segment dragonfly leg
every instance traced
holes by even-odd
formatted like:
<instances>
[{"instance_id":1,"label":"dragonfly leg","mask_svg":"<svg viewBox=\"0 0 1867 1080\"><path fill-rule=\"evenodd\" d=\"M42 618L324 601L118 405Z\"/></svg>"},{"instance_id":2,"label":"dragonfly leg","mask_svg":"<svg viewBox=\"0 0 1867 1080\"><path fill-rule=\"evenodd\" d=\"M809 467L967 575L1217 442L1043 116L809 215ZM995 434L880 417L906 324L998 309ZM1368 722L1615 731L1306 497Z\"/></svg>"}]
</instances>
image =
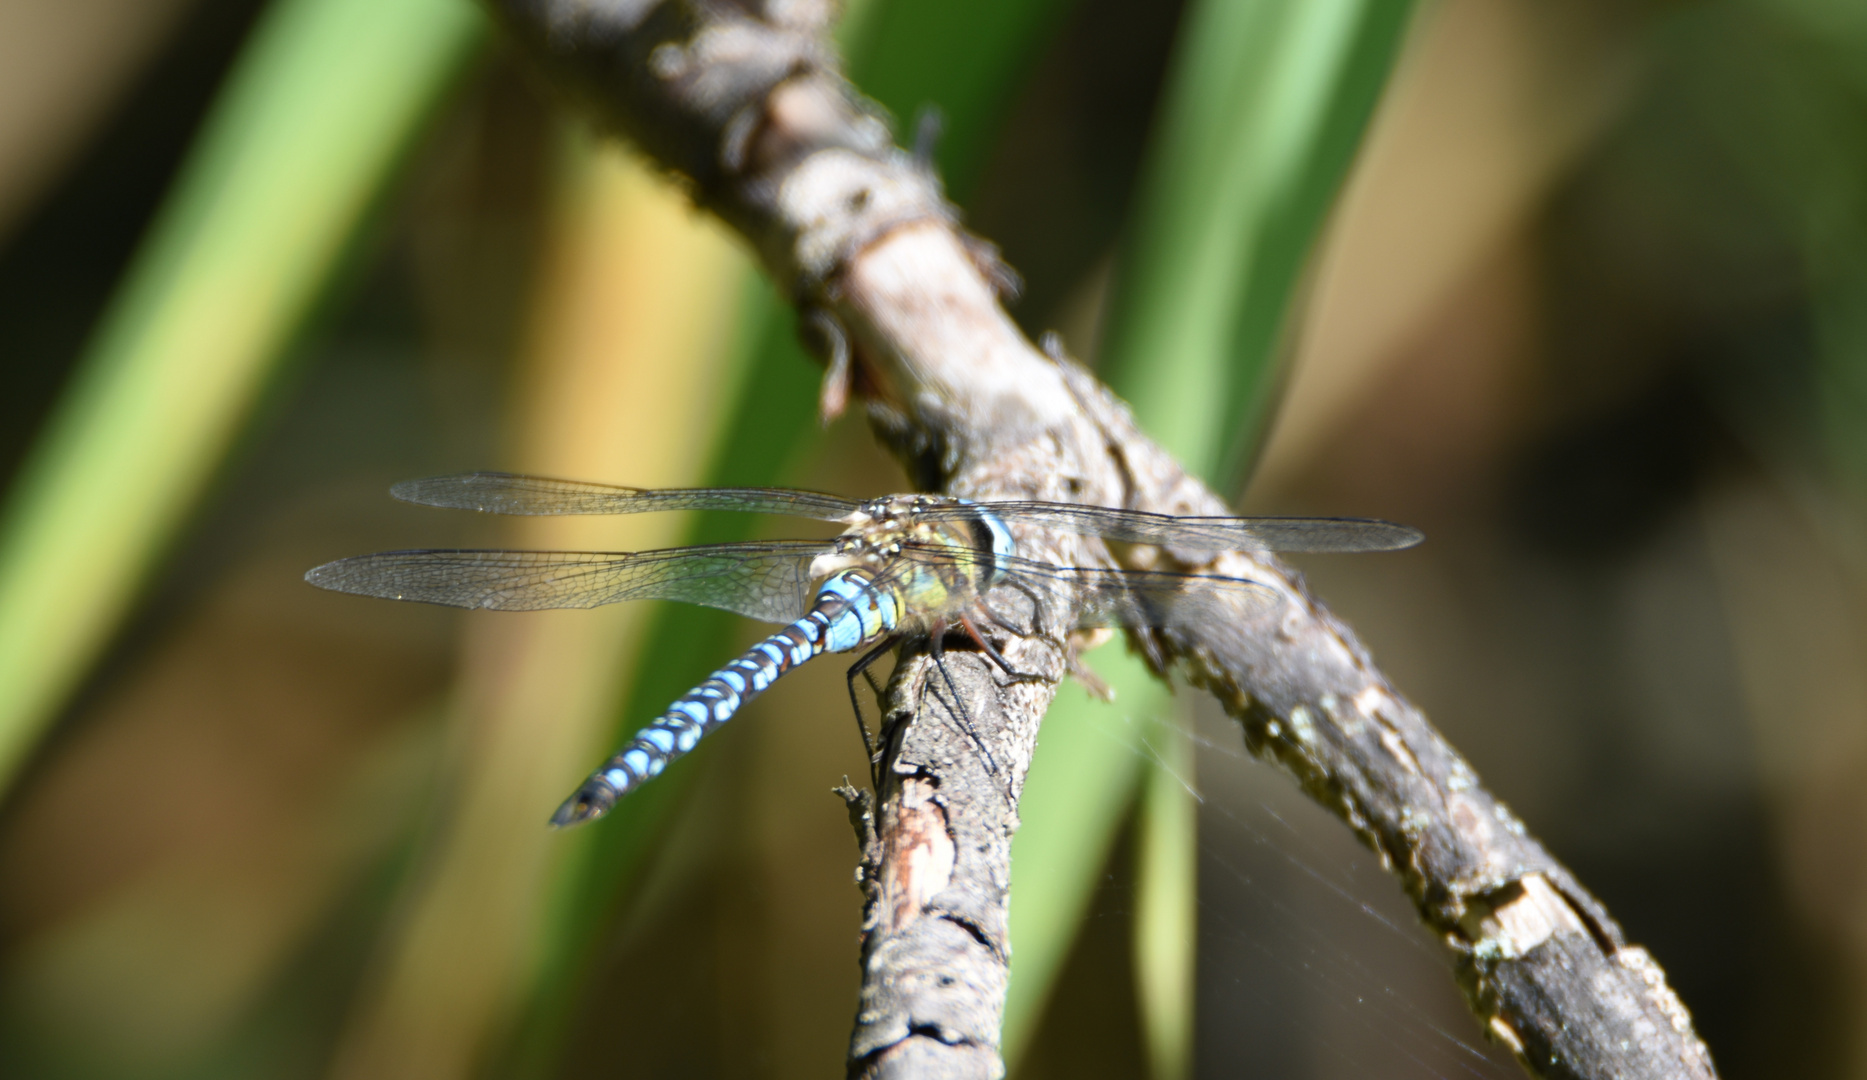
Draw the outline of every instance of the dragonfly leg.
<instances>
[{"instance_id":1,"label":"dragonfly leg","mask_svg":"<svg viewBox=\"0 0 1867 1080\"><path fill-rule=\"evenodd\" d=\"M996 624L1007 631L1022 637L1030 636L1043 637L1045 632L1042 624L1043 600L1030 586L1013 578L1002 583L1001 587L1013 590L1025 596L1031 603L1031 625L1027 628L1018 626L1001 615L981 598L980 606Z\"/></svg>"},{"instance_id":2,"label":"dragonfly leg","mask_svg":"<svg viewBox=\"0 0 1867 1080\"><path fill-rule=\"evenodd\" d=\"M968 616L961 615L958 621L967 634L989 659L1008 675L1017 678L1020 674L1014 670L1002 653L981 635Z\"/></svg>"},{"instance_id":3,"label":"dragonfly leg","mask_svg":"<svg viewBox=\"0 0 1867 1080\"><path fill-rule=\"evenodd\" d=\"M1011 665L1008 659L981 634L968 616L960 616L959 623L985 654L991 660L1015 682L1044 681L1044 676L1031 673L1020 672Z\"/></svg>"},{"instance_id":4,"label":"dragonfly leg","mask_svg":"<svg viewBox=\"0 0 1867 1080\"><path fill-rule=\"evenodd\" d=\"M996 610L986 597L980 597L978 607L992 623L1011 634L1044 642L1063 653L1066 663L1073 663L1064 643L1044 635L1038 625L1041 604L1035 592L1022 583L1012 579L1003 586L1019 591L1032 601L1033 607L1032 627L1028 629L1017 626ZM1044 676L1020 672L1012 668L1002 655L989 644L971 623L967 621L966 629L995 663L1016 681L1044 681Z\"/></svg>"},{"instance_id":5,"label":"dragonfly leg","mask_svg":"<svg viewBox=\"0 0 1867 1080\"><path fill-rule=\"evenodd\" d=\"M978 604L993 624L1010 633L1020 636L1025 636L1025 630L1009 621L982 597Z\"/></svg>"},{"instance_id":6,"label":"dragonfly leg","mask_svg":"<svg viewBox=\"0 0 1867 1080\"><path fill-rule=\"evenodd\" d=\"M1092 696L1106 703L1114 701L1114 691L1077 657L1063 650L1067 673L1084 686ZM1018 672L967 622L965 627L986 653L1015 681L1043 681L1045 676ZM1022 630L1008 624L982 599L979 605L994 623L1010 632L1023 636ZM1055 647L1057 643L1043 638L1035 638Z\"/></svg>"},{"instance_id":7,"label":"dragonfly leg","mask_svg":"<svg viewBox=\"0 0 1867 1080\"><path fill-rule=\"evenodd\" d=\"M898 644L898 637L890 636L879 643L859 659L847 671L847 686L859 731L869 759L873 781L878 749L868 732L856 688L856 680L859 675L867 680L878 701L883 693L868 669L883 655Z\"/></svg>"},{"instance_id":8,"label":"dragonfly leg","mask_svg":"<svg viewBox=\"0 0 1867 1080\"><path fill-rule=\"evenodd\" d=\"M949 712L953 717L959 730L969 738L979 752L989 774L1000 780L1001 786L1000 790L1008 802L1016 806L1008 785L1002 776L993 756L967 715L963 700L951 675L944 662L943 638L945 626L937 622L932 629L930 641L930 656L952 696L952 706Z\"/></svg>"}]
</instances>

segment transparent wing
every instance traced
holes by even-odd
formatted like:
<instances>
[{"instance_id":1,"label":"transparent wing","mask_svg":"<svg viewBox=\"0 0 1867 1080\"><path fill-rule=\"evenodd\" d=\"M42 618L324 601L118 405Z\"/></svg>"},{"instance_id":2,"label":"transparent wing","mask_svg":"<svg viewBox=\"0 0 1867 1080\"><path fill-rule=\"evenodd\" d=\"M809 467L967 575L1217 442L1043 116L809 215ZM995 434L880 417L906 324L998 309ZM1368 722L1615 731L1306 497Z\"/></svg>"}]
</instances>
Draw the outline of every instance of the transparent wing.
<instances>
[{"instance_id":1,"label":"transparent wing","mask_svg":"<svg viewBox=\"0 0 1867 1080\"><path fill-rule=\"evenodd\" d=\"M691 509L744 511L790 515L829 521L843 521L859 506L856 501L814 492L766 488L642 489L497 472L481 472L401 482L390 489L396 499L430 506L517 515L560 515L615 514Z\"/></svg>"},{"instance_id":2,"label":"transparent wing","mask_svg":"<svg viewBox=\"0 0 1867 1080\"><path fill-rule=\"evenodd\" d=\"M633 599L667 599L714 607L771 622L792 622L807 612L812 596L809 566L827 545L817 541L709 545L633 553L484 550L420 550L387 552L339 560L310 570L305 580L319 587L348 593L469 608L504 610L587 608Z\"/></svg>"},{"instance_id":3,"label":"transparent wing","mask_svg":"<svg viewBox=\"0 0 1867 1080\"><path fill-rule=\"evenodd\" d=\"M995 559L1006 575L992 595L993 600L1023 598L1047 608L1057 603L1072 603L1079 612L1074 628L1117 626L1144 628L1176 628L1227 621L1278 602L1278 593L1267 586L1247 579L1157 571L1062 567L1015 557ZM982 560L981 554L965 547L904 547L899 560L929 566L970 566ZM891 568L888 577L903 577L900 569ZM914 613L922 616L950 614L940 611Z\"/></svg>"},{"instance_id":4,"label":"transparent wing","mask_svg":"<svg viewBox=\"0 0 1867 1080\"><path fill-rule=\"evenodd\" d=\"M1260 610L1277 602L1278 593L1263 584L1245 579L1156 571L1056 567L1015 558L1007 569L1006 585L1069 594L1079 606L1076 627L1186 628L1229 621L1248 611Z\"/></svg>"},{"instance_id":5,"label":"transparent wing","mask_svg":"<svg viewBox=\"0 0 1867 1080\"><path fill-rule=\"evenodd\" d=\"M1167 546L1193 551L1268 550L1306 552L1367 552L1402 549L1419 543L1424 535L1412 527L1374 519L1281 517L1182 517L1138 511L1033 501L1005 501L979 504L1009 522L1022 521L1044 528L1126 542ZM969 507L931 507L921 512L933 520L966 518Z\"/></svg>"}]
</instances>

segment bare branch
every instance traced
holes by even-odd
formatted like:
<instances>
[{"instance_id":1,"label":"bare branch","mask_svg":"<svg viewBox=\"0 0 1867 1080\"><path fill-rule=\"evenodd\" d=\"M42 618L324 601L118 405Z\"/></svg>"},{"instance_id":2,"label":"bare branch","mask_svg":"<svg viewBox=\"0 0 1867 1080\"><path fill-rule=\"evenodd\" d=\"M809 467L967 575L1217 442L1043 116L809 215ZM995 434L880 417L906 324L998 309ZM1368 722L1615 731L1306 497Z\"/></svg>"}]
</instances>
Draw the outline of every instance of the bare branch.
<instances>
[{"instance_id":1,"label":"bare branch","mask_svg":"<svg viewBox=\"0 0 1867 1080\"><path fill-rule=\"evenodd\" d=\"M691 185L697 200L742 231L787 293L851 359L832 374L861 394L876 428L923 486L969 497L1067 500L1177 514L1225 514L1225 506L1136 429L1125 409L1085 371L1035 350L998 305L1000 270L989 248L960 232L937 184L843 80L825 31L833 8L822 0L493 0L507 27L544 71ZM1261 580L1283 595L1282 605L1134 643L1159 662L1179 662L1242 723L1248 747L1279 762L1382 857L1456 958L1459 979L1481 1024L1539 1077L1713 1077L1713 1064L1657 965L1489 792L1419 711L1390 686L1353 635L1273 559L1233 553L1191 563L1144 550L1130 559ZM862 996L849 1055L852 1076L989 1077L1003 1073L996 1046L1005 989L1010 837L1039 722L1071 660L1056 633L1002 641L1014 668L1038 677L1013 680L969 650L932 664L925 643L909 651L889 685L879 804L851 794L867 891ZM1095 540L1020 532L1020 552L1067 565L1098 565L1110 557ZM1048 611L1044 625L1069 626L1070 612ZM843 385L827 388L825 406L840 405Z\"/></svg>"}]
</instances>

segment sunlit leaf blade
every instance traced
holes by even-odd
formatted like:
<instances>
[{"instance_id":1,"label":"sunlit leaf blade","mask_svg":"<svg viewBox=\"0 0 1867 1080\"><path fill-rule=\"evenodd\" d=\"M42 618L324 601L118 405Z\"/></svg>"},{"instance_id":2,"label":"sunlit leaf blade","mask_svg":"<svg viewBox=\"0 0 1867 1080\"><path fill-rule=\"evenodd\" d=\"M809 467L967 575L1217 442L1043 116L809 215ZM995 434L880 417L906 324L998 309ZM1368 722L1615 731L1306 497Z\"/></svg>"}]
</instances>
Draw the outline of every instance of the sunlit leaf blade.
<instances>
[{"instance_id":1,"label":"sunlit leaf blade","mask_svg":"<svg viewBox=\"0 0 1867 1080\"><path fill-rule=\"evenodd\" d=\"M7 780L114 629L216 468L282 351L328 283L345 249L431 111L484 36L483 17L466 0L283 0L265 15L240 58L183 169L7 500L0 536L0 782Z\"/></svg>"},{"instance_id":2,"label":"sunlit leaf blade","mask_svg":"<svg viewBox=\"0 0 1867 1080\"><path fill-rule=\"evenodd\" d=\"M1105 376L1180 460L1227 490L1235 488L1267 419L1286 319L1310 250L1340 187L1397 51L1413 5L1403 0L1251 0L1244 2L1207 1L1191 5L1178 41L1163 111L1154 125L1140 200L1117 272L1100 362Z\"/></svg>"},{"instance_id":3,"label":"sunlit leaf blade","mask_svg":"<svg viewBox=\"0 0 1867 1080\"><path fill-rule=\"evenodd\" d=\"M1185 710L1163 707L1158 720L1142 729L1149 745L1139 801L1135 848L1134 959L1143 1037L1153 1080L1178 1080L1191 1075L1197 916L1197 803L1191 788L1194 778L1193 743L1184 728Z\"/></svg>"}]
</instances>

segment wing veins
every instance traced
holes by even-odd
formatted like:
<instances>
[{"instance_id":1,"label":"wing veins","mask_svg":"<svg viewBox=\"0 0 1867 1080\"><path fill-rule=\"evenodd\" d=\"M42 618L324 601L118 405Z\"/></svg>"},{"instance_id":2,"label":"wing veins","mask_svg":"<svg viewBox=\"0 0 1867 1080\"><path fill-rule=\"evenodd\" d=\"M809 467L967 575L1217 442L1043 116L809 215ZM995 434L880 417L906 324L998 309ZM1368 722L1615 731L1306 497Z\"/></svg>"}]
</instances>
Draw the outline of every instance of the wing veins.
<instances>
[{"instance_id":1,"label":"wing veins","mask_svg":"<svg viewBox=\"0 0 1867 1080\"><path fill-rule=\"evenodd\" d=\"M818 540L695 546L635 553L526 551L494 549L427 549L379 553L340 560L313 569L306 576L310 583L334 591L463 607L520 610L593 607L631 599L663 598L715 607L775 622L800 616L808 603L808 565L826 546Z\"/></svg>"},{"instance_id":2,"label":"wing veins","mask_svg":"<svg viewBox=\"0 0 1867 1080\"><path fill-rule=\"evenodd\" d=\"M391 488L391 494L399 500L428 506L515 515L543 516L634 513L682 510L723 510L793 515L827 521L843 521L860 505L857 501L817 492L770 488L646 489L500 472L476 472L400 482Z\"/></svg>"},{"instance_id":3,"label":"wing veins","mask_svg":"<svg viewBox=\"0 0 1867 1080\"><path fill-rule=\"evenodd\" d=\"M1053 600L1072 604L1080 611L1076 626L1180 627L1238 613L1230 604L1237 603L1247 610L1275 603L1279 593L1264 584L1248 579L1184 572L1060 566L1014 556L993 559L1007 574L1000 588L1019 586L1049 593ZM903 548L903 558L926 564L976 565L987 558L975 549L942 545L910 545Z\"/></svg>"},{"instance_id":4,"label":"wing veins","mask_svg":"<svg viewBox=\"0 0 1867 1080\"><path fill-rule=\"evenodd\" d=\"M1319 552L1364 552L1402 549L1421 542L1423 535L1411 527L1377 519L1322 517L1181 517L1145 511L1036 501L1003 501L978 504L1009 522L1024 521L1037 526L1124 542L1170 546L1192 551L1263 550ZM975 512L969 507L935 507L920 511L933 520L962 519Z\"/></svg>"}]
</instances>

